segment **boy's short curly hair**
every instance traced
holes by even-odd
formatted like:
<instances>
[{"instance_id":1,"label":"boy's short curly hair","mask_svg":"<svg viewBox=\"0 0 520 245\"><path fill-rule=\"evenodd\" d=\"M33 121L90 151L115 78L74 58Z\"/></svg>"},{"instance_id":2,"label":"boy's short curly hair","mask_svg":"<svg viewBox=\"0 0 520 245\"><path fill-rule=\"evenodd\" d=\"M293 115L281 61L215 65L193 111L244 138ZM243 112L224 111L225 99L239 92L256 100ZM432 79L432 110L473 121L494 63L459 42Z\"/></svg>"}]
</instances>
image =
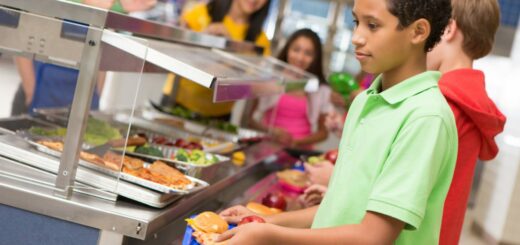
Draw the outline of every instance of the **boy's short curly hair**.
<instances>
[{"instance_id":1,"label":"boy's short curly hair","mask_svg":"<svg viewBox=\"0 0 520 245\"><path fill-rule=\"evenodd\" d=\"M417 20L423 18L429 21L431 28L431 32L425 44L424 51L429 52L439 42L444 31L451 17L452 9L450 0L387 0L388 7L388 11L399 19L399 24L398 28L405 28Z\"/></svg>"}]
</instances>

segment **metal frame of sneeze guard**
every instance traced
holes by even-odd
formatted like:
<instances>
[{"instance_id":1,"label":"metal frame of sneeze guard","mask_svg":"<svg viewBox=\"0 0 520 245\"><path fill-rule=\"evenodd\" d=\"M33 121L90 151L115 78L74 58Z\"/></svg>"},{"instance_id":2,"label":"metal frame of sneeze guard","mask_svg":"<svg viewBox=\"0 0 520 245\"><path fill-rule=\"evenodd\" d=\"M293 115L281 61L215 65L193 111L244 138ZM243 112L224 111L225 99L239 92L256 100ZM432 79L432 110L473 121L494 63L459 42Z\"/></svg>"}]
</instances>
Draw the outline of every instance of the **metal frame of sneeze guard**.
<instances>
[{"instance_id":1,"label":"metal frame of sneeze guard","mask_svg":"<svg viewBox=\"0 0 520 245\"><path fill-rule=\"evenodd\" d=\"M15 54L45 60L56 64L79 68L78 82L75 91L75 95L72 103L70 116L68 124L68 132L65 138L64 147L55 184L55 194L68 199L71 195L76 173L83 135L86 127L86 121L96 83L94 77L99 66L101 37L103 32L99 27L106 17L106 11L94 8L87 8L83 11L79 10L79 5L70 5L57 1L13 1L1 0L0 4L7 7L1 7L0 11L6 16L12 15L17 25L9 26L2 25L2 32L6 33L7 38L0 40L0 48ZM60 16L70 21L82 23L87 31L84 41L71 41L61 37L61 28L67 21L54 18ZM19 43L12 43L18 38ZM49 27L46 31L42 26ZM9 39L13 34L15 38Z\"/></svg>"},{"instance_id":2,"label":"metal frame of sneeze guard","mask_svg":"<svg viewBox=\"0 0 520 245\"><path fill-rule=\"evenodd\" d=\"M250 80L244 79L240 81L230 81L230 79L218 79L213 86L215 90L213 100L215 102L230 101L235 100L274 95L297 89L301 89L309 93L316 92L319 86L319 82L316 76L312 74L273 57L266 57L243 54L233 54L220 50L212 50L224 57L233 60L246 66L252 66L262 74L273 74L272 79L256 80Z\"/></svg>"}]
</instances>

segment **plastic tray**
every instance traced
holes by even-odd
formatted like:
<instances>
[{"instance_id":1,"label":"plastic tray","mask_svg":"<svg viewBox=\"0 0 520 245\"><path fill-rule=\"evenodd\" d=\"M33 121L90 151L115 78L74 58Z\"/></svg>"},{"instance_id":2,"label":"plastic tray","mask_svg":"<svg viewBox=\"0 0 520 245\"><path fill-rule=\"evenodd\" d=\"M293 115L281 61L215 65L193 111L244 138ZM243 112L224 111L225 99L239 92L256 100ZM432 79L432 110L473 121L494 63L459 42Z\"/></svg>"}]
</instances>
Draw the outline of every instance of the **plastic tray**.
<instances>
[{"instance_id":1,"label":"plastic tray","mask_svg":"<svg viewBox=\"0 0 520 245\"><path fill-rule=\"evenodd\" d=\"M290 184L280 179L278 181L279 186L284 190L295 193L300 194L304 193L304 192L307 187L301 187Z\"/></svg>"},{"instance_id":2,"label":"plastic tray","mask_svg":"<svg viewBox=\"0 0 520 245\"><path fill-rule=\"evenodd\" d=\"M193 238L192 233L194 232L193 228L189 225L187 225L186 228L186 230L183 238L182 245L201 245ZM234 224L229 224L228 230L235 228L237 226ZM190 216L190 218L194 218L196 216L194 215L192 216Z\"/></svg>"}]
</instances>

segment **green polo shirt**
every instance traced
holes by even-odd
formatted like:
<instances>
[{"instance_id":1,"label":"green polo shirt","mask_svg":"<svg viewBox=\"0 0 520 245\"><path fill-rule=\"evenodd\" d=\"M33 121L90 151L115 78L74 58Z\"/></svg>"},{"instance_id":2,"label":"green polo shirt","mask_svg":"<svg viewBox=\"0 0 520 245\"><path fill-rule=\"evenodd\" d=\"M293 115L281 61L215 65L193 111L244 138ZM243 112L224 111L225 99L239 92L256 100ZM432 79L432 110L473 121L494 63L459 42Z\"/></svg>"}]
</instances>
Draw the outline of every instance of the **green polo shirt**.
<instances>
[{"instance_id":1,"label":"green polo shirt","mask_svg":"<svg viewBox=\"0 0 520 245\"><path fill-rule=\"evenodd\" d=\"M452 179L457 153L458 144L456 126L452 112L436 84L441 74L437 72L426 72L410 78L380 93L377 88L381 86L381 77L377 78L369 89L358 96L350 107L339 149L339 157L325 197L317 212L312 227L317 228L331 227L349 224L359 224L367 211L377 212L402 221L407 225L394 244L438 244L444 201Z\"/></svg>"}]
</instances>

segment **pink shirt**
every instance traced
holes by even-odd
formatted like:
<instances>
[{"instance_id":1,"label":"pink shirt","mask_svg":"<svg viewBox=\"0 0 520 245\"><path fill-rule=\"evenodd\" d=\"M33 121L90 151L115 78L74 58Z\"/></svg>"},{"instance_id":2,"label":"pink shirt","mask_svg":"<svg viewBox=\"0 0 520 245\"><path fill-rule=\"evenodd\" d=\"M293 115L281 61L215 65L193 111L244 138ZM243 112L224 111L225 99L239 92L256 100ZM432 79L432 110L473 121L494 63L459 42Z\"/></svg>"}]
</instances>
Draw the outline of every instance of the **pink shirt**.
<instances>
[{"instance_id":1,"label":"pink shirt","mask_svg":"<svg viewBox=\"0 0 520 245\"><path fill-rule=\"evenodd\" d=\"M294 96L286 94L282 94L276 106L266 111L263 121L265 125L272 125L276 127L285 129L294 139L301 139L311 134L311 125L308 118L307 109L308 98L304 96ZM275 115L273 119L273 114Z\"/></svg>"}]
</instances>

